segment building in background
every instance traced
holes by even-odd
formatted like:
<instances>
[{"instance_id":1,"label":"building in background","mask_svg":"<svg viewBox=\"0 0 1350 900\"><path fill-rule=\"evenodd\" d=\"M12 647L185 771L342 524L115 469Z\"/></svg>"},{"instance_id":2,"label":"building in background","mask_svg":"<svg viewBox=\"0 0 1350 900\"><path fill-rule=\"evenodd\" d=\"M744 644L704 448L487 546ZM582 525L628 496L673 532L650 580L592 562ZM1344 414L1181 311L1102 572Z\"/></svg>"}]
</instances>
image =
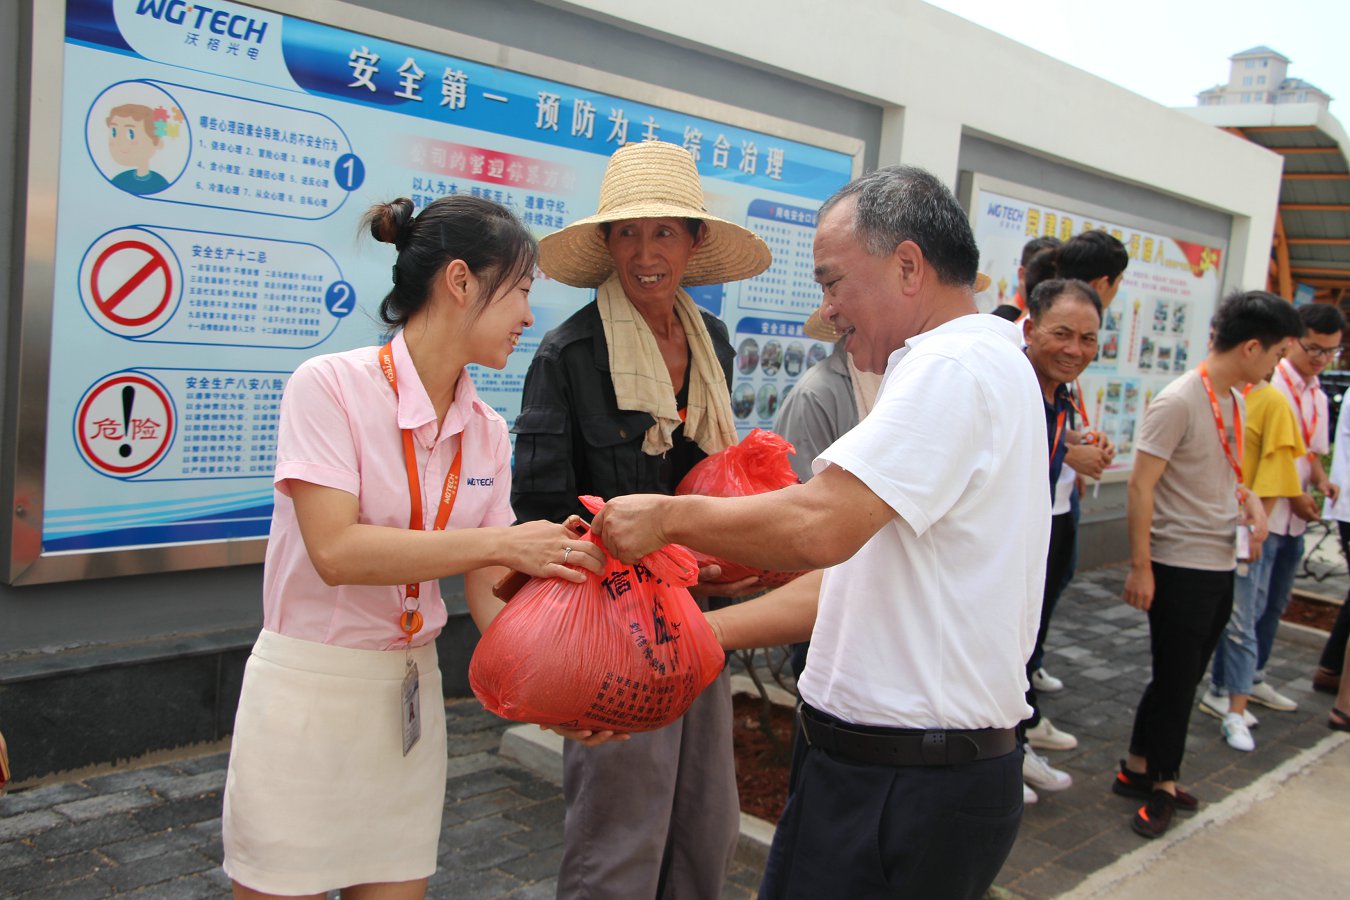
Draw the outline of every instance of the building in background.
<instances>
[{"instance_id":1,"label":"building in background","mask_svg":"<svg viewBox=\"0 0 1350 900\"><path fill-rule=\"evenodd\" d=\"M1301 79L1288 77L1286 73L1291 60L1271 48L1261 45L1231 56L1229 81L1198 93L1198 106L1224 106L1248 104L1268 104L1313 103L1326 110L1332 98L1314 85Z\"/></svg>"},{"instance_id":2,"label":"building in background","mask_svg":"<svg viewBox=\"0 0 1350 900\"><path fill-rule=\"evenodd\" d=\"M1294 302L1328 302L1350 311L1350 141L1342 124L1329 112L1329 96L1309 83L1286 76L1290 60L1265 45L1232 55L1229 82L1199 93L1199 106L1181 110L1193 117L1253 143L1283 158L1283 172L1274 226L1266 288Z\"/></svg>"}]
</instances>

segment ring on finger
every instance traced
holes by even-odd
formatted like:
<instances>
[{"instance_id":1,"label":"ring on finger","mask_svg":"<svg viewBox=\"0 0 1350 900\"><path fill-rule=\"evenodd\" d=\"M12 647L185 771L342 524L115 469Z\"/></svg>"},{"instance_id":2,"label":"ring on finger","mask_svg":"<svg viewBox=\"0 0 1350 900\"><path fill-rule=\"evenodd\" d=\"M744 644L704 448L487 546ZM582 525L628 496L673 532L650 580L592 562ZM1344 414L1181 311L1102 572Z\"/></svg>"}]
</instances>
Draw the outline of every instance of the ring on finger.
<instances>
[{"instance_id":1,"label":"ring on finger","mask_svg":"<svg viewBox=\"0 0 1350 900\"><path fill-rule=\"evenodd\" d=\"M565 566L568 562L568 558L573 549L569 546L565 546L563 549L563 558L562 562Z\"/></svg>"}]
</instances>

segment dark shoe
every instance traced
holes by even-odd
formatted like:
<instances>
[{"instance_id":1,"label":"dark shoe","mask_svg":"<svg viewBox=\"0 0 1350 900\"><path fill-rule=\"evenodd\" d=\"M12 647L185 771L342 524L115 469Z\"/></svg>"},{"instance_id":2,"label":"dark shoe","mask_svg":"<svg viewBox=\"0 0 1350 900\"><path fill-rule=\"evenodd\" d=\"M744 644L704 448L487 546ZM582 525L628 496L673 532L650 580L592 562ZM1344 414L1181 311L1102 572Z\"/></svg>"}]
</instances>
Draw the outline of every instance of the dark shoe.
<instances>
[{"instance_id":1,"label":"dark shoe","mask_svg":"<svg viewBox=\"0 0 1350 900\"><path fill-rule=\"evenodd\" d=\"M1330 711L1327 723L1328 727L1333 730L1350 732L1350 715L1333 706Z\"/></svg>"},{"instance_id":2,"label":"dark shoe","mask_svg":"<svg viewBox=\"0 0 1350 900\"><path fill-rule=\"evenodd\" d=\"M1335 695L1338 691L1341 676L1320 666L1315 671L1312 678L1312 687L1316 691Z\"/></svg>"},{"instance_id":3,"label":"dark shoe","mask_svg":"<svg viewBox=\"0 0 1350 900\"><path fill-rule=\"evenodd\" d=\"M1132 772L1126 768L1125 761L1120 760L1120 769L1112 784L1112 791L1119 795L1137 799L1149 799L1153 793L1152 781L1146 774ZM1177 811L1187 813L1195 811L1199 804L1198 798L1178 787L1174 802Z\"/></svg>"},{"instance_id":4,"label":"dark shoe","mask_svg":"<svg viewBox=\"0 0 1350 900\"><path fill-rule=\"evenodd\" d=\"M1142 836L1152 839L1163 835L1171 824L1176 807L1175 798L1164 790L1153 790L1147 803L1136 812L1132 824L1133 830Z\"/></svg>"}]
</instances>

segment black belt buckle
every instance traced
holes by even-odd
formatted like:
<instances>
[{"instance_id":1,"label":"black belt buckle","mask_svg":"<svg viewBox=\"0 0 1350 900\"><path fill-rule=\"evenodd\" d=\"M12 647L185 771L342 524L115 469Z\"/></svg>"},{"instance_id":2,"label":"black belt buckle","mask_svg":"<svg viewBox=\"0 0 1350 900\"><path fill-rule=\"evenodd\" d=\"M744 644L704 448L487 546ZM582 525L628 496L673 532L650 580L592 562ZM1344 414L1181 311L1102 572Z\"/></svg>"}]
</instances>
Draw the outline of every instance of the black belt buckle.
<instances>
[{"instance_id":1,"label":"black belt buckle","mask_svg":"<svg viewBox=\"0 0 1350 900\"><path fill-rule=\"evenodd\" d=\"M948 765L948 753L947 734L943 731L928 731L923 734L920 746L920 758L925 766Z\"/></svg>"}]
</instances>

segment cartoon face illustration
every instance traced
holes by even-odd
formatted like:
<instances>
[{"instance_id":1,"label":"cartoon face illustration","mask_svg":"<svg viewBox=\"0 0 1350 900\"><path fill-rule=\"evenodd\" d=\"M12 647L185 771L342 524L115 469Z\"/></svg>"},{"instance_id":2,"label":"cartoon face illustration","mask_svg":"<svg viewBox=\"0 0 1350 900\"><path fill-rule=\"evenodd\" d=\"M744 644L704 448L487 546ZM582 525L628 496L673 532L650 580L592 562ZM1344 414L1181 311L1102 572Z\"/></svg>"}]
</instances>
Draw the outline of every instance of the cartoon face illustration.
<instances>
[{"instance_id":1,"label":"cartoon face illustration","mask_svg":"<svg viewBox=\"0 0 1350 900\"><path fill-rule=\"evenodd\" d=\"M125 104L113 109L107 118L109 133L109 153L117 163L134 169L142 176L148 173L150 161L159 148L161 141L155 130L154 113L149 107L136 104Z\"/></svg>"}]
</instances>

